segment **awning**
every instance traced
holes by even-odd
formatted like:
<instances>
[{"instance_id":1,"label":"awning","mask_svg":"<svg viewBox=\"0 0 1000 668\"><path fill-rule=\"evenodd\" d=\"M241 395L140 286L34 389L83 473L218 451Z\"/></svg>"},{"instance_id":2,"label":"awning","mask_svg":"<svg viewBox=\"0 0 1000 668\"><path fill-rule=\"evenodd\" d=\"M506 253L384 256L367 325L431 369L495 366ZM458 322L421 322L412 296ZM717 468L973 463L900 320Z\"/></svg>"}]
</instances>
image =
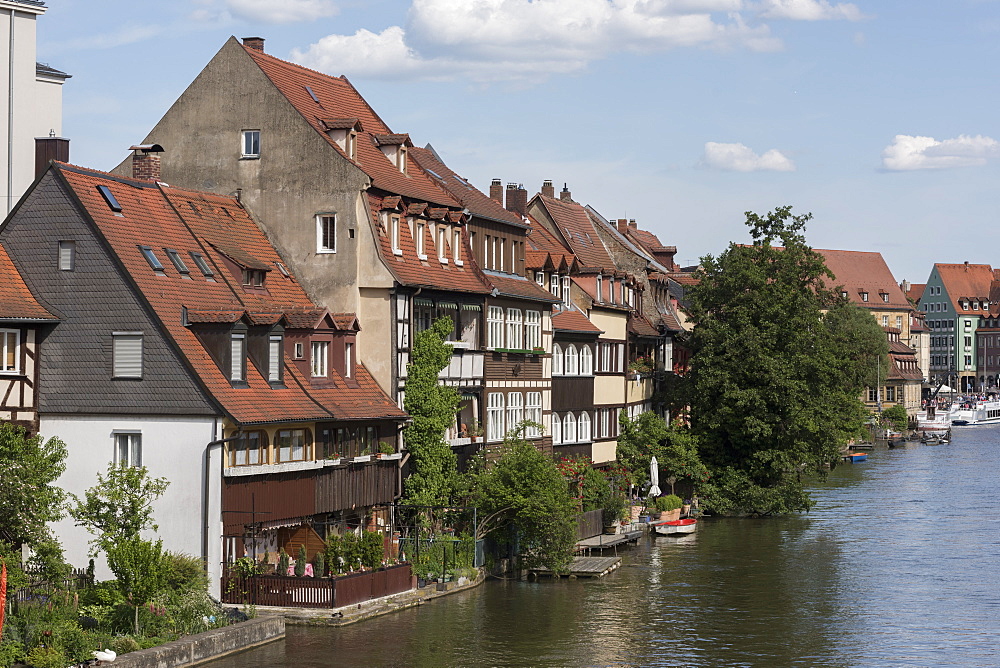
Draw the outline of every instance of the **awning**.
<instances>
[{"instance_id":1,"label":"awning","mask_svg":"<svg viewBox=\"0 0 1000 668\"><path fill-rule=\"evenodd\" d=\"M438 308L448 309L452 309L457 310L458 308L458 304L454 302L438 302Z\"/></svg>"},{"instance_id":2,"label":"awning","mask_svg":"<svg viewBox=\"0 0 1000 668\"><path fill-rule=\"evenodd\" d=\"M462 304L462 310L475 311L481 311L481 306L477 304Z\"/></svg>"},{"instance_id":3,"label":"awning","mask_svg":"<svg viewBox=\"0 0 1000 668\"><path fill-rule=\"evenodd\" d=\"M413 305L424 306L433 306L434 302L432 300L423 298L413 298Z\"/></svg>"}]
</instances>

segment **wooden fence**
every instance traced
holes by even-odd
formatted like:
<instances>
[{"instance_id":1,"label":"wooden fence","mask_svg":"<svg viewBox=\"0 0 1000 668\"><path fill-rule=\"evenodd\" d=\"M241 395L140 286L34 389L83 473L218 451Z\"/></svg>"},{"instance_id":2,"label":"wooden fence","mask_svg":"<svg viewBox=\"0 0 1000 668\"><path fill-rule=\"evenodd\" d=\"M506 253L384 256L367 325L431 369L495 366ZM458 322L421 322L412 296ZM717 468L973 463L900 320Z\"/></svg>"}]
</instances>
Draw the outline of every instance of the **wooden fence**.
<instances>
[{"instance_id":1,"label":"wooden fence","mask_svg":"<svg viewBox=\"0 0 1000 668\"><path fill-rule=\"evenodd\" d=\"M376 598L406 591L412 588L411 565L407 563L378 570L359 572L335 578L306 578L271 575L244 577L233 575L224 575L222 581L222 601L228 604L247 604L286 607L323 608L334 608L355 604Z\"/></svg>"},{"instance_id":2,"label":"wooden fence","mask_svg":"<svg viewBox=\"0 0 1000 668\"><path fill-rule=\"evenodd\" d=\"M579 514L577 520L577 541L581 540L602 534L603 530L602 509L598 509Z\"/></svg>"}]
</instances>

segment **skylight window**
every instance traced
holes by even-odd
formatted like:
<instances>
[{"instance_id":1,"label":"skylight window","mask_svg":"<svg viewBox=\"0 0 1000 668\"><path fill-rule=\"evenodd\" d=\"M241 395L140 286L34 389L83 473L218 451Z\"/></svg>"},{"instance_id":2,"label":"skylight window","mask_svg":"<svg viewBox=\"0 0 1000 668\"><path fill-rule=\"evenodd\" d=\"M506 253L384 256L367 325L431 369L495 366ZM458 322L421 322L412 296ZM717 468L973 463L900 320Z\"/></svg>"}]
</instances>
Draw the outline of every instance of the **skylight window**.
<instances>
[{"instance_id":1,"label":"skylight window","mask_svg":"<svg viewBox=\"0 0 1000 668\"><path fill-rule=\"evenodd\" d=\"M275 264L284 277L289 277L289 272L287 268L283 263L279 262L275 262Z\"/></svg>"},{"instance_id":2,"label":"skylight window","mask_svg":"<svg viewBox=\"0 0 1000 668\"><path fill-rule=\"evenodd\" d=\"M184 275L188 275L190 271L179 254L177 250L166 248L164 249L172 263L174 265L178 272Z\"/></svg>"},{"instance_id":3,"label":"skylight window","mask_svg":"<svg viewBox=\"0 0 1000 668\"><path fill-rule=\"evenodd\" d=\"M149 264L155 271L162 272L164 271L164 267L155 254L151 247L145 246L138 246L143 256Z\"/></svg>"},{"instance_id":4,"label":"skylight window","mask_svg":"<svg viewBox=\"0 0 1000 668\"><path fill-rule=\"evenodd\" d=\"M202 254L195 252L191 252L190 254L197 267L207 277L211 277L215 274L210 268Z\"/></svg>"},{"instance_id":5,"label":"skylight window","mask_svg":"<svg viewBox=\"0 0 1000 668\"><path fill-rule=\"evenodd\" d=\"M104 185L98 185L97 189L104 199L111 210L116 213L120 213L122 211L122 207L108 187Z\"/></svg>"},{"instance_id":6,"label":"skylight window","mask_svg":"<svg viewBox=\"0 0 1000 668\"><path fill-rule=\"evenodd\" d=\"M312 99L312 100L318 104L320 103L320 102L318 98L310 86L306 85L305 89Z\"/></svg>"}]
</instances>

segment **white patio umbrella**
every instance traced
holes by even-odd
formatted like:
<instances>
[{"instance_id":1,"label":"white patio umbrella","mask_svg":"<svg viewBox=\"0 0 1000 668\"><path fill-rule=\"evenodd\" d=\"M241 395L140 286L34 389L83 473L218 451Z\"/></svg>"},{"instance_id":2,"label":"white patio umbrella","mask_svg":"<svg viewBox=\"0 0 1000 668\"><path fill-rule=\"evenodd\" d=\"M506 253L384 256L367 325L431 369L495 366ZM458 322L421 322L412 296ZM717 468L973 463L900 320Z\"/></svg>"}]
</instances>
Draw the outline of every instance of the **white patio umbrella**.
<instances>
[{"instance_id":1,"label":"white patio umbrella","mask_svg":"<svg viewBox=\"0 0 1000 668\"><path fill-rule=\"evenodd\" d=\"M658 463L655 456L651 458L650 469L650 476L651 486L648 493L648 496L653 497L657 497L662 493L658 485L659 481L658 468Z\"/></svg>"}]
</instances>

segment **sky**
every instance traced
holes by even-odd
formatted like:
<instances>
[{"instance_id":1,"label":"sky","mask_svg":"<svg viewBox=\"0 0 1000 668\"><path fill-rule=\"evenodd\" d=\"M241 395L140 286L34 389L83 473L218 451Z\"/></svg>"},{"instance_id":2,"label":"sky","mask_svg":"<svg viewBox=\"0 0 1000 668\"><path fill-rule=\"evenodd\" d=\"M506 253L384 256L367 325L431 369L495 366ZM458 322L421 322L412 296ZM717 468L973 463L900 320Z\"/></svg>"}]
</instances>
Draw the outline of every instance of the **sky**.
<instances>
[{"instance_id":1,"label":"sky","mask_svg":"<svg viewBox=\"0 0 1000 668\"><path fill-rule=\"evenodd\" d=\"M105 170L117 165L148 132L229 37L264 36L266 52L327 73L347 76L395 133L408 132L416 145L431 144L451 167L486 192L492 179L520 183L533 195L548 178L609 219L630 218L679 250L675 259L686 266L748 240L744 211L763 213L783 205L814 216L806 228L807 241L816 248L880 251L897 279L923 283L935 262L1000 264L1000 78L1000 0L894 0L514 0L47 0L48 10L37 22L38 60L72 75L64 87L63 136L70 138L70 162Z\"/></svg>"}]
</instances>

